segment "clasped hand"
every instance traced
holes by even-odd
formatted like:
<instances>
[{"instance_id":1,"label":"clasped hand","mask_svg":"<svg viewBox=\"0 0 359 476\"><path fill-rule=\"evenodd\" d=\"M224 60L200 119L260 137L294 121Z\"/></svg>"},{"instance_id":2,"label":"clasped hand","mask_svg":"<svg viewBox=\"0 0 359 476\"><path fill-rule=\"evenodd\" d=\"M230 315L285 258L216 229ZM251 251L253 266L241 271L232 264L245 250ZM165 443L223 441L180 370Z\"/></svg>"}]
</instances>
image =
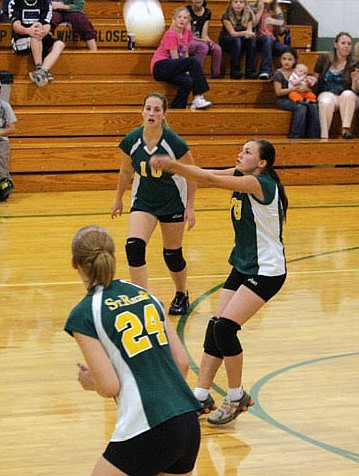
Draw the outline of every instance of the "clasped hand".
<instances>
[{"instance_id":1,"label":"clasped hand","mask_svg":"<svg viewBox=\"0 0 359 476\"><path fill-rule=\"evenodd\" d=\"M85 391L86 390L95 390L95 381L90 369L86 366L84 364L78 363L77 365L79 369L78 372L78 380Z\"/></svg>"},{"instance_id":2,"label":"clasped hand","mask_svg":"<svg viewBox=\"0 0 359 476\"><path fill-rule=\"evenodd\" d=\"M29 31L29 36L33 37L39 40L41 40L45 35L45 34L42 23L36 22L29 27L30 33Z\"/></svg>"},{"instance_id":3,"label":"clasped hand","mask_svg":"<svg viewBox=\"0 0 359 476\"><path fill-rule=\"evenodd\" d=\"M151 167L156 168L154 169L164 170L171 173L176 173L175 168L176 162L173 160L167 155L155 155L150 159L150 163Z\"/></svg>"}]
</instances>

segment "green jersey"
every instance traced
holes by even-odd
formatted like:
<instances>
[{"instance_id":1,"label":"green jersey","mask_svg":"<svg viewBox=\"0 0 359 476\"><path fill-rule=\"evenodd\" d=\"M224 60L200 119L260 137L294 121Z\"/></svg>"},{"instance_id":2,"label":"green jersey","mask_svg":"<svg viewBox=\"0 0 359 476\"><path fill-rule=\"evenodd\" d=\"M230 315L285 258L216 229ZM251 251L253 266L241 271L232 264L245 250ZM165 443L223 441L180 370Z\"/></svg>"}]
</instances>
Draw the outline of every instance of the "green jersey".
<instances>
[{"instance_id":1,"label":"green jersey","mask_svg":"<svg viewBox=\"0 0 359 476\"><path fill-rule=\"evenodd\" d=\"M185 141L173 131L168 128L164 128L162 135L158 143L152 151L148 150L143 140L143 125L127 134L119 146L127 155L131 157L131 162L135 172L132 190L132 207L149 213L156 216L161 216L179 213L183 213L187 202L187 184L186 179L178 175L174 175L161 170L157 170L150 166L149 161L153 155L169 155L173 160L177 160L187 153L189 148Z\"/></svg>"},{"instance_id":2,"label":"green jersey","mask_svg":"<svg viewBox=\"0 0 359 476\"><path fill-rule=\"evenodd\" d=\"M228 262L239 272L245 274L255 274L267 276L279 276L286 272L284 248L282 240L283 214L282 206L276 182L270 175L259 175L255 177L260 183L265 197L263 203L252 195L246 193L234 192L231 201L231 214L235 235L235 244ZM243 175L236 170L234 175Z\"/></svg>"},{"instance_id":3,"label":"green jersey","mask_svg":"<svg viewBox=\"0 0 359 476\"><path fill-rule=\"evenodd\" d=\"M122 280L114 280L109 287L96 286L89 291L85 297L71 312L65 325L65 330L71 334L77 332L100 340L115 369L120 381L120 390L117 401L118 407L117 424L110 441L125 441L154 427L161 423L181 414L198 410L200 406L177 367L171 352L164 327L164 311L161 303L143 288Z\"/></svg>"}]
</instances>

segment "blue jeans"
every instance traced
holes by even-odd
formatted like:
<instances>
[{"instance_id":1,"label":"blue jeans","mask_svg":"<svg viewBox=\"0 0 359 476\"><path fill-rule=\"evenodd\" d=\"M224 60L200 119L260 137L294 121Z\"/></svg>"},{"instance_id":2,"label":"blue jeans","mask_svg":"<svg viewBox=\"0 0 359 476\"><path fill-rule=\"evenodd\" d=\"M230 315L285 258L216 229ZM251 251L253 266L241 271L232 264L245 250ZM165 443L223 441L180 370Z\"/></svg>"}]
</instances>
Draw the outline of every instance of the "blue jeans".
<instances>
[{"instance_id":1,"label":"blue jeans","mask_svg":"<svg viewBox=\"0 0 359 476\"><path fill-rule=\"evenodd\" d=\"M296 103L287 97L282 97L277 100L278 109L289 111L293 113L290 133L288 138L302 138L306 137L311 138L320 138L320 128L318 108L317 103L308 103L304 104Z\"/></svg>"},{"instance_id":2,"label":"blue jeans","mask_svg":"<svg viewBox=\"0 0 359 476\"><path fill-rule=\"evenodd\" d=\"M255 72L256 69L255 64L255 39L248 39L241 37L233 37L227 36L219 39L219 43L223 50L229 53L231 58L230 63L230 73L231 77L240 71L240 57L244 51L246 52L245 73L247 75Z\"/></svg>"},{"instance_id":3,"label":"blue jeans","mask_svg":"<svg viewBox=\"0 0 359 476\"><path fill-rule=\"evenodd\" d=\"M176 109L186 109L188 98L191 90L194 96L202 94L210 90L204 74L202 67L197 58L192 56L176 59L166 59L157 61L154 66L153 72L153 76L156 81L165 81L179 87L176 95L169 108Z\"/></svg>"},{"instance_id":4,"label":"blue jeans","mask_svg":"<svg viewBox=\"0 0 359 476\"><path fill-rule=\"evenodd\" d=\"M266 35L262 36L256 38L257 51L261 51L261 61L259 70L259 74L265 73L271 76L272 72L272 55L280 56L283 51L288 47L279 41L275 40L272 36Z\"/></svg>"}]
</instances>

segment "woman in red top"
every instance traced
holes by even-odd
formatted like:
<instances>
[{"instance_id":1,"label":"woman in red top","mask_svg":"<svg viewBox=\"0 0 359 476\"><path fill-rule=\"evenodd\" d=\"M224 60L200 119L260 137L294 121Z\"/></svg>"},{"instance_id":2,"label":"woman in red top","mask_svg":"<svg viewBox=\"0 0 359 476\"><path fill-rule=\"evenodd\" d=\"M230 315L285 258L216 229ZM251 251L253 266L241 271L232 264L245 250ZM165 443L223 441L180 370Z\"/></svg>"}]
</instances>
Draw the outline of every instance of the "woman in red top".
<instances>
[{"instance_id":1,"label":"woman in red top","mask_svg":"<svg viewBox=\"0 0 359 476\"><path fill-rule=\"evenodd\" d=\"M174 12L172 25L165 33L158 48L155 52L151 62L151 73L156 81L165 81L179 87L177 93L170 106L173 109L186 109L189 94L192 92L193 98L191 109L205 109L213 104L205 99L202 94L210 90L204 74L202 67L197 58L188 56L188 44L193 38L190 26L190 14L185 6L177 8Z\"/></svg>"}]
</instances>

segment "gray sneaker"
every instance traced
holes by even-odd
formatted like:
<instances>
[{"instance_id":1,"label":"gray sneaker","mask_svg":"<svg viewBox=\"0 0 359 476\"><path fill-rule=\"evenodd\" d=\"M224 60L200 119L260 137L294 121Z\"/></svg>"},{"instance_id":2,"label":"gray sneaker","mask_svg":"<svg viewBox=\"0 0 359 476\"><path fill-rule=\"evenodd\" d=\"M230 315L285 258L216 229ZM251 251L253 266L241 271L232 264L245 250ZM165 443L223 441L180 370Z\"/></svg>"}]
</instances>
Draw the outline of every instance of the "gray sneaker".
<instances>
[{"instance_id":1,"label":"gray sneaker","mask_svg":"<svg viewBox=\"0 0 359 476\"><path fill-rule=\"evenodd\" d=\"M45 86L48 82L49 81L45 74L43 70L35 70L37 71L30 72L29 75L30 79L39 87L41 87Z\"/></svg>"},{"instance_id":2,"label":"gray sneaker","mask_svg":"<svg viewBox=\"0 0 359 476\"><path fill-rule=\"evenodd\" d=\"M242 398L236 401L228 399L228 397L225 397L222 406L218 409L207 419L209 423L216 425L226 424L233 420L241 413L247 410L249 407L254 405L254 403L250 396L244 391Z\"/></svg>"},{"instance_id":3,"label":"gray sneaker","mask_svg":"<svg viewBox=\"0 0 359 476\"><path fill-rule=\"evenodd\" d=\"M49 69L42 69L42 71L45 76L49 82L54 80L54 78Z\"/></svg>"}]
</instances>

